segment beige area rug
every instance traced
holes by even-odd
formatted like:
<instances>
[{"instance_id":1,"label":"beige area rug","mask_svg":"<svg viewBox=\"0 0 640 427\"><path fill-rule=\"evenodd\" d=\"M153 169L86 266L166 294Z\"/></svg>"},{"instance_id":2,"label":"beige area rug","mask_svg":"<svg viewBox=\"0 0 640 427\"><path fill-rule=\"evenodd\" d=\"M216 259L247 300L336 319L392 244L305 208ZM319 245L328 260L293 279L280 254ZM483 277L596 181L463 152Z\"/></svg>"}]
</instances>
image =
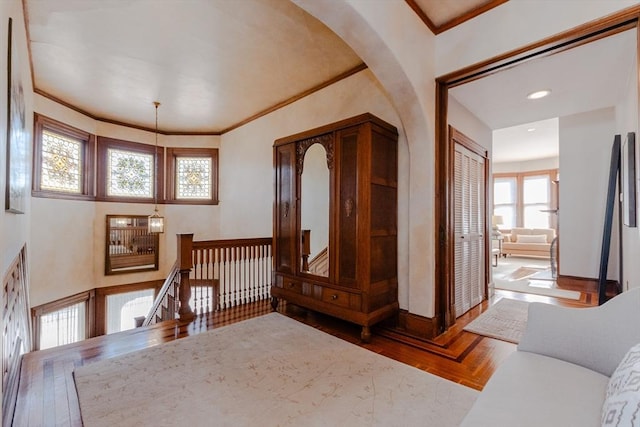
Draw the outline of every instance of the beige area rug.
<instances>
[{"instance_id":1,"label":"beige area rug","mask_svg":"<svg viewBox=\"0 0 640 427\"><path fill-rule=\"evenodd\" d=\"M84 426L213 426L458 426L477 397L477 391L438 377L349 343L277 313L273 313L197 335L77 368L74 373Z\"/></svg>"},{"instance_id":2,"label":"beige area rug","mask_svg":"<svg viewBox=\"0 0 640 427\"><path fill-rule=\"evenodd\" d=\"M463 330L498 339L514 343L519 343L526 326L529 302L502 298L474 320L463 328Z\"/></svg>"}]
</instances>

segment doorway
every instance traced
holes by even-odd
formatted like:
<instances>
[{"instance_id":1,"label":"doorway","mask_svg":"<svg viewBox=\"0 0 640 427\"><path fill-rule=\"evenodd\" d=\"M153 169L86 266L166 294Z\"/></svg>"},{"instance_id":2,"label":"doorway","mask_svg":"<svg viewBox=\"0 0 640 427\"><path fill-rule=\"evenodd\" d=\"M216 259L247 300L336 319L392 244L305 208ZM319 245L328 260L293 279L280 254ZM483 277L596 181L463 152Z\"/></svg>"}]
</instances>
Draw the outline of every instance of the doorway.
<instances>
[{"instance_id":1,"label":"doorway","mask_svg":"<svg viewBox=\"0 0 640 427\"><path fill-rule=\"evenodd\" d=\"M454 261L455 251L451 242L455 242L453 218L447 213L453 208L453 199L454 187L452 183L454 169L452 160L454 153L447 143L448 106L449 90L467 83L497 78L501 71L519 69L521 64L531 64L540 59L547 58L557 59L564 55L576 52L573 48L588 45L596 41L603 40L631 29L635 31L637 27L637 17L633 10L620 13L600 23L585 25L535 44L501 56L489 61L438 78L436 82L436 108L437 112L436 139L436 159L437 169L436 180L437 192L442 196L437 199L436 224L439 235L439 243L437 247L436 264L437 297L436 304L439 331L444 331L455 322L455 301L452 291L455 282ZM613 132L601 143L608 144L613 138ZM637 105L637 82L633 81L635 95ZM637 45L631 51L635 61ZM481 102L487 97L476 97L476 101ZM465 105L470 111L474 109ZM562 204L562 192L560 198Z\"/></svg>"}]
</instances>

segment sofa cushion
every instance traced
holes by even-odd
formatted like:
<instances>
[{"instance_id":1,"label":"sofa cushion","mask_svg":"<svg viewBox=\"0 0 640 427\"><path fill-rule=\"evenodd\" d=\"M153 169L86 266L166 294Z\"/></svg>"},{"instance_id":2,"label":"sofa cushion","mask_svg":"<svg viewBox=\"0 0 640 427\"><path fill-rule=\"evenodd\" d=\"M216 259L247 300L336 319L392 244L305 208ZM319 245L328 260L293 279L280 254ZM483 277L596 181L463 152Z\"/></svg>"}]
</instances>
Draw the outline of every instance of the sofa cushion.
<instances>
[{"instance_id":1,"label":"sofa cushion","mask_svg":"<svg viewBox=\"0 0 640 427\"><path fill-rule=\"evenodd\" d=\"M529 305L527 326L518 346L519 350L532 352L564 360L597 371L608 377L611 376L629 349L640 341L640 304L640 288L635 288L618 295L599 307L581 308L569 308L534 302Z\"/></svg>"},{"instance_id":2,"label":"sofa cushion","mask_svg":"<svg viewBox=\"0 0 640 427\"><path fill-rule=\"evenodd\" d=\"M613 427L631 426L640 425L640 343L630 349L612 375L608 383L605 400L602 411L602 426Z\"/></svg>"},{"instance_id":3,"label":"sofa cushion","mask_svg":"<svg viewBox=\"0 0 640 427\"><path fill-rule=\"evenodd\" d=\"M537 235L532 235L534 234L529 235L519 234L521 235L517 235L516 243L547 243L547 236L543 234Z\"/></svg>"},{"instance_id":4,"label":"sofa cushion","mask_svg":"<svg viewBox=\"0 0 640 427\"><path fill-rule=\"evenodd\" d=\"M550 248L550 244L544 243L520 243L504 242L503 245L503 251L508 251L512 250L517 251L544 251L548 256Z\"/></svg>"},{"instance_id":5,"label":"sofa cushion","mask_svg":"<svg viewBox=\"0 0 640 427\"><path fill-rule=\"evenodd\" d=\"M573 364L549 357L521 351L517 351L508 357L490 379L461 425L469 427L533 427L600 426L601 410L609 377Z\"/></svg>"}]
</instances>

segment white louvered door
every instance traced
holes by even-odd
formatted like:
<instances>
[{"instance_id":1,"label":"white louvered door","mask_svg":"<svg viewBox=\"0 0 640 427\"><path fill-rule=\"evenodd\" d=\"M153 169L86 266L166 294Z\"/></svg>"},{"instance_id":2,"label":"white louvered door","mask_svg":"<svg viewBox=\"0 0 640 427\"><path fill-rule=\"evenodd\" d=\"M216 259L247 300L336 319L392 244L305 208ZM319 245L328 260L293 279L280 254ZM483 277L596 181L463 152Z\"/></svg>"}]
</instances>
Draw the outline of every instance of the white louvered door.
<instances>
[{"instance_id":1,"label":"white louvered door","mask_svg":"<svg viewBox=\"0 0 640 427\"><path fill-rule=\"evenodd\" d=\"M484 299L485 265L485 238L484 234L485 226L485 185L484 158L476 154L459 144L455 144L455 230L455 311L457 318L479 303Z\"/></svg>"}]
</instances>

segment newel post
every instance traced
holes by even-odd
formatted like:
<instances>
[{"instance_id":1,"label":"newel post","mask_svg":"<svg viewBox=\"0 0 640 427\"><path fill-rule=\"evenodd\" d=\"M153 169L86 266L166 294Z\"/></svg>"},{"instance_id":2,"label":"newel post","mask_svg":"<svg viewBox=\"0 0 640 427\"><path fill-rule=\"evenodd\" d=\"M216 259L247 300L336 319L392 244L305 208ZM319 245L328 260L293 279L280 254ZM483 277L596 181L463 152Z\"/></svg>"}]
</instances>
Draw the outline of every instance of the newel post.
<instances>
[{"instance_id":1,"label":"newel post","mask_svg":"<svg viewBox=\"0 0 640 427\"><path fill-rule=\"evenodd\" d=\"M193 233L189 234L177 234L177 249L178 263L180 275L179 300L179 307L178 316L181 321L192 321L195 317L189 302L191 295L191 289L189 276L192 268L192 259Z\"/></svg>"}]
</instances>

